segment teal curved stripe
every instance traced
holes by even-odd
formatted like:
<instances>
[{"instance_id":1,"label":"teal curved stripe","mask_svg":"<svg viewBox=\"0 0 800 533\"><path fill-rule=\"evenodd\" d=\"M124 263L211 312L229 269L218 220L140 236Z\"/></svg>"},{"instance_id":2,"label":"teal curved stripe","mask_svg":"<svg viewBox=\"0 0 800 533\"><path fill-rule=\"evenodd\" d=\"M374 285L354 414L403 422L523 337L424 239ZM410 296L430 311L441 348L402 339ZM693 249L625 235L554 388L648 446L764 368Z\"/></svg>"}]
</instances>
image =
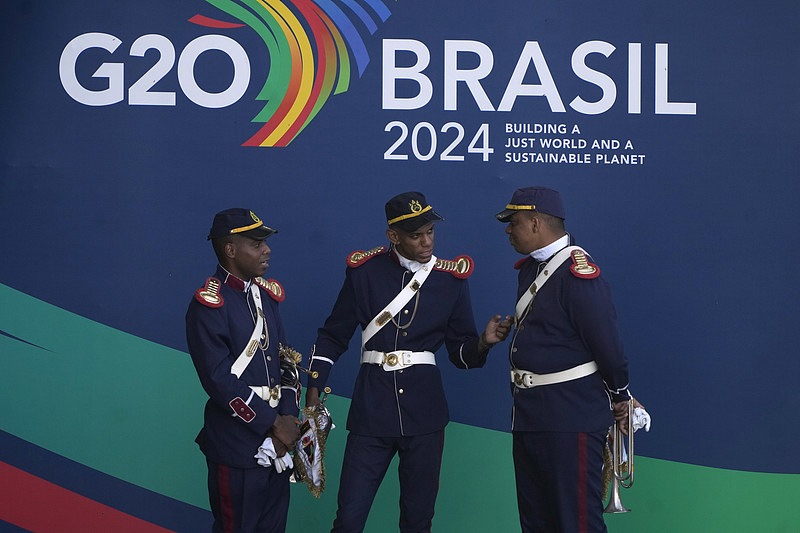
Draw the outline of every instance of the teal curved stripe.
<instances>
[{"instance_id":1,"label":"teal curved stripe","mask_svg":"<svg viewBox=\"0 0 800 533\"><path fill-rule=\"evenodd\" d=\"M202 412L206 397L200 386L188 355L96 323L0 284L0 371L0 429L78 462L147 489L207 509L205 460L192 440L202 423ZM609 530L615 533L730 532L796 532L800 514L796 501L800 490L800 475L756 473L717 469L637 456L635 486L622 492L622 501L633 512L623 515L605 515ZM451 422L447 430L434 530L441 532L519 532L509 434ZM326 458L328 472L327 489L320 499L314 499L303 485L293 486L288 533L329 530L335 516L338 479L346 436L345 423L350 400L332 395L327 402L337 426L330 434ZM395 465L391 467L374 503L366 533L397 531L399 490ZM646 455L648 441L659 437L655 430L637 439L637 452Z\"/></svg>"},{"instance_id":2,"label":"teal curved stripe","mask_svg":"<svg viewBox=\"0 0 800 533\"><path fill-rule=\"evenodd\" d=\"M202 422L202 408L205 398L188 355L94 322L21 293L0 284L0 329L26 342L0 335L0 429L53 452L118 478L197 506L206 507L204 460L193 440Z\"/></svg>"}]
</instances>

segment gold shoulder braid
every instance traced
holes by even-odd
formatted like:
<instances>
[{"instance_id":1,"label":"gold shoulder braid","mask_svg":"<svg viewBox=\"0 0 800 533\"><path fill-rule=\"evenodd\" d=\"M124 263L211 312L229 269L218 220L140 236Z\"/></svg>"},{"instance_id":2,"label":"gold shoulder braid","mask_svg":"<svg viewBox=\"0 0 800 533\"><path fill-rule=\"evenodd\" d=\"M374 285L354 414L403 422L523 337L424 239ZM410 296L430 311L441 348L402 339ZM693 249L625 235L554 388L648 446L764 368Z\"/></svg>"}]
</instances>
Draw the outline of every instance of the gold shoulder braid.
<instances>
[{"instance_id":1,"label":"gold shoulder braid","mask_svg":"<svg viewBox=\"0 0 800 533\"><path fill-rule=\"evenodd\" d=\"M589 262L585 254L581 250L577 249L571 252L571 256L574 264L570 268L571 272L577 277L585 279L594 279L600 275L599 267L593 263Z\"/></svg>"},{"instance_id":2,"label":"gold shoulder braid","mask_svg":"<svg viewBox=\"0 0 800 533\"><path fill-rule=\"evenodd\" d=\"M211 277L207 279L205 286L197 290L195 294L196 299L201 303L209 307L216 308L221 307L224 302L219 292L220 286L220 282L217 278Z\"/></svg>"},{"instance_id":3,"label":"gold shoulder braid","mask_svg":"<svg viewBox=\"0 0 800 533\"><path fill-rule=\"evenodd\" d=\"M462 255L453 260L436 259L437 260L434 266L435 269L449 272L455 277L460 279L464 279L470 276L474 269L474 261L468 256Z\"/></svg>"},{"instance_id":4,"label":"gold shoulder braid","mask_svg":"<svg viewBox=\"0 0 800 533\"><path fill-rule=\"evenodd\" d=\"M347 257L346 262L349 267L355 267L359 266L365 262L369 259L380 253L384 252L387 248L384 246L379 246L365 252L363 251L357 251L352 253Z\"/></svg>"},{"instance_id":5,"label":"gold shoulder braid","mask_svg":"<svg viewBox=\"0 0 800 533\"><path fill-rule=\"evenodd\" d=\"M271 298L280 303L285 299L285 294L282 285L277 281L273 279L268 279L266 280L261 277L256 277L253 281L267 291Z\"/></svg>"}]
</instances>

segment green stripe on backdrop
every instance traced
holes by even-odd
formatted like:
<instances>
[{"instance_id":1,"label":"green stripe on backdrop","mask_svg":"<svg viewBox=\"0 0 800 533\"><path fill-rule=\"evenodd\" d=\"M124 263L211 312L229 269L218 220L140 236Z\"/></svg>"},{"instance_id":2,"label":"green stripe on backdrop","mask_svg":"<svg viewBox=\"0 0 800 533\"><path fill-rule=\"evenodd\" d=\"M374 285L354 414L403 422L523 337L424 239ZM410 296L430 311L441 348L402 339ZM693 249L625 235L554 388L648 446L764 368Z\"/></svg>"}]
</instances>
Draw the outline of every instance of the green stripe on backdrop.
<instances>
[{"instance_id":1,"label":"green stripe on backdrop","mask_svg":"<svg viewBox=\"0 0 800 533\"><path fill-rule=\"evenodd\" d=\"M610 533L666 533L689 532L716 533L771 533L800 531L800 475L764 474L709 468L637 456L635 484L631 489L623 489L621 499L631 513L604 516ZM510 434L453 423L447 427L439 496L432 531L439 533L503 533L520 531L516 504ZM331 433L326 464L329 471L328 486L319 501L299 491L294 491L290 532L328 531L335 515L337 480L346 433L338 428ZM395 460L379 492L367 525L366 533L397 532L399 492ZM343 426L348 401L332 398L329 408ZM647 439L659 438L654 428L650 433L637 432L637 450L647 450Z\"/></svg>"},{"instance_id":2,"label":"green stripe on backdrop","mask_svg":"<svg viewBox=\"0 0 800 533\"><path fill-rule=\"evenodd\" d=\"M207 508L204 460L193 440L201 422L205 397L187 354L103 326L0 285L0 330L43 348L39 348L0 334L0 428L30 442L121 479L196 506ZM796 507L800 489L800 475L762 474L701 467L638 456L634 488L622 491L622 501L633 512L623 515L605 515L610 532L800 532L800 510ZM454 423L448 426L434 529L437 533L518 532L510 434ZM303 485L294 486L288 533L327 532L335 515L339 471L346 436L345 423L349 400L332 395L327 402L337 425L329 437L326 463L328 470L327 489L320 499L313 498ZM395 464L377 495L366 531L370 533L397 531L399 491ZM637 434L637 450L646 454L648 440L659 438L656 415L653 432Z\"/></svg>"},{"instance_id":3,"label":"green stripe on backdrop","mask_svg":"<svg viewBox=\"0 0 800 533\"><path fill-rule=\"evenodd\" d=\"M200 506L206 506L204 459L193 439L202 423L202 414L205 397L188 355L99 324L31 297L0 284L0 329L35 346L0 335L0 429L68 458L142 487Z\"/></svg>"}]
</instances>

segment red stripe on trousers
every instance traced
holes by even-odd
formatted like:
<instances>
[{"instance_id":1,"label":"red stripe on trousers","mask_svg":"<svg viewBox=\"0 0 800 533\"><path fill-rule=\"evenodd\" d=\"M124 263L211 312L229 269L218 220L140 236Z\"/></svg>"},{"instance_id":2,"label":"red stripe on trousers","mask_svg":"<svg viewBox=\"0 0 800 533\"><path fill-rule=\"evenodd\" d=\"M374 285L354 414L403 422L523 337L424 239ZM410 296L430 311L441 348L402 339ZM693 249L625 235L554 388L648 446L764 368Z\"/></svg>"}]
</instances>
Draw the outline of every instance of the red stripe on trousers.
<instances>
[{"instance_id":1,"label":"red stripe on trousers","mask_svg":"<svg viewBox=\"0 0 800 533\"><path fill-rule=\"evenodd\" d=\"M441 468L443 456L445 440L445 431L443 428L441 431L441 443L439 461L439 475L441 472ZM440 488L440 474L437 478L437 483L436 494L438 497L438 492ZM435 509L434 514L435 516Z\"/></svg>"},{"instance_id":2,"label":"red stripe on trousers","mask_svg":"<svg viewBox=\"0 0 800 533\"><path fill-rule=\"evenodd\" d=\"M34 533L175 533L171 531L90 499L0 461L0 519Z\"/></svg>"},{"instance_id":3,"label":"red stripe on trousers","mask_svg":"<svg viewBox=\"0 0 800 533\"><path fill-rule=\"evenodd\" d=\"M218 481L220 501L221 511L224 523L224 533L231 533L234 531L235 523L234 511L230 487L229 470L227 466L219 465L218 470Z\"/></svg>"},{"instance_id":4,"label":"red stripe on trousers","mask_svg":"<svg viewBox=\"0 0 800 533\"><path fill-rule=\"evenodd\" d=\"M579 433L578 438L578 513L579 533L588 533L587 495L588 471L587 438L585 433Z\"/></svg>"}]
</instances>

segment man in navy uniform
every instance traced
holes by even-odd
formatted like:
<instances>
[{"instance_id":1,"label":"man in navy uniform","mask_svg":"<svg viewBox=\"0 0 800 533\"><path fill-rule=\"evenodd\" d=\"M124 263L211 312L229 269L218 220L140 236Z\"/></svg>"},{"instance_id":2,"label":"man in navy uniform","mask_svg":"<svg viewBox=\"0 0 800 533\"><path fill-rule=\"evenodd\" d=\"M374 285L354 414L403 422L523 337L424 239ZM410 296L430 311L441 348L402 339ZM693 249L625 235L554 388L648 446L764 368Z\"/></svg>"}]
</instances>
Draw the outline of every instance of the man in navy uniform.
<instances>
[{"instance_id":1,"label":"man in navy uniform","mask_svg":"<svg viewBox=\"0 0 800 533\"><path fill-rule=\"evenodd\" d=\"M604 532L601 474L607 430L616 418L627 435L628 411L628 364L618 332L610 288L586 252L572 243L564 228L565 212L559 192L545 187L528 187L517 190L506 208L495 217L508 225L506 231L515 250L526 256L515 265L519 272L514 334L510 345L513 452L520 519L523 532L559 533Z\"/></svg>"},{"instance_id":2,"label":"man in navy uniform","mask_svg":"<svg viewBox=\"0 0 800 533\"><path fill-rule=\"evenodd\" d=\"M332 531L338 533L363 531L374 497L395 453L399 453L400 503L400 531L404 533L429 532L434 512L444 440L444 429L450 418L439 371L433 354L445 343L451 363L464 370L483 366L490 348L507 337L511 320L500 321L500 315L492 317L480 337L475 327L467 278L475 266L467 255L448 262L434 257L434 223L444 220L431 207L420 192L408 192L392 198L385 207L390 245L348 255L345 281L330 315L318 335L312 355L310 370L319 372L319 377L308 381L306 405L319 404L319 390L325 386L332 366L347 349L351 337L358 325L362 331L361 367L355 385L347 425L349 431L341 474L337 515Z\"/></svg>"},{"instance_id":3,"label":"man in navy uniform","mask_svg":"<svg viewBox=\"0 0 800 533\"><path fill-rule=\"evenodd\" d=\"M189 351L203 387L210 398L205 407L204 426L196 440L207 459L210 504L214 518L212 532L285 532L289 502L289 464L287 453L298 438L299 384L288 381L281 385L281 351L289 348L277 305L284 299L283 289L275 280L263 280L271 251L264 240L276 231L266 226L253 212L245 209L228 209L215 216L209 236L219 262L216 272L196 293L189 306L186 317L186 328Z\"/></svg>"}]
</instances>

